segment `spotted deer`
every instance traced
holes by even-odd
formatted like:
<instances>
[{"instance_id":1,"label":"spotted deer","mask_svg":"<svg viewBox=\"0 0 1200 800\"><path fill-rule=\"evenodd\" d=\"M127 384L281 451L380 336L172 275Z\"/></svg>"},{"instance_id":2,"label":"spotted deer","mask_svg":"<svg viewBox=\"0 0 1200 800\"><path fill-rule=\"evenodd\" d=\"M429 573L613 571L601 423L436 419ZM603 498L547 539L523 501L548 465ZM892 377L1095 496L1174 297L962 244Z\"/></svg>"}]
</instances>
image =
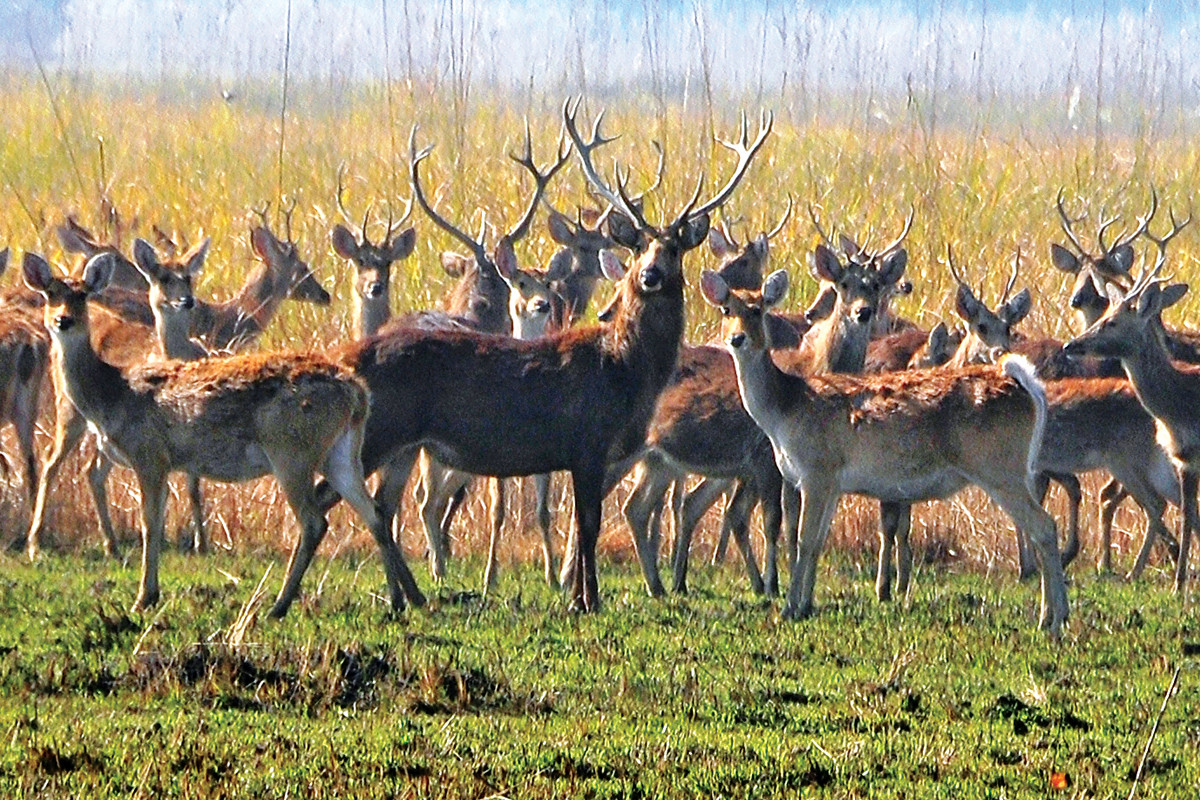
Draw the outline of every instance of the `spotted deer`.
<instances>
[{"instance_id":1,"label":"spotted deer","mask_svg":"<svg viewBox=\"0 0 1200 800\"><path fill-rule=\"evenodd\" d=\"M211 303L193 298L189 312L192 336L180 338L180 357L193 357L203 352L219 352L245 347L260 335L283 299L290 298L323 304L329 302L329 296L316 280L307 264L301 259L289 233L286 241L278 239L265 224L251 227L251 244L262 263L248 278L233 300L222 303ZM39 556L47 521L48 499L65 458L80 444L86 428L85 419L74 406L61 381L61 371L50 370L55 392L56 419L53 446L40 476L29 529L23 543L31 559ZM128 367L146 360L157 348L154 327L131 322L106 310L95 313L90 326L93 344L107 362L118 367ZM117 557L119 548L111 523L104 480L109 468L98 457L86 468L107 555ZM117 256L105 249L89 257L108 256L113 264L119 263ZM203 260L200 247L189 252L188 260L199 254L194 270ZM101 292L89 294L89 299L106 294ZM192 492L194 517L197 506Z\"/></svg>"},{"instance_id":2,"label":"spotted deer","mask_svg":"<svg viewBox=\"0 0 1200 800\"><path fill-rule=\"evenodd\" d=\"M840 495L851 492L901 504L946 497L971 484L980 486L1028 534L1038 550L1043 571L1040 626L1057 638L1070 609L1053 520L1032 498L1031 489L1046 416L1046 397L1030 363L1012 355L999 367L989 365L936 372L920 371L861 377L834 375L804 377L783 372L770 358L762 321L765 311L783 298L787 288L787 272L779 271L769 276L760 291L732 290L713 272L704 272L700 286L706 299L727 317L728 344L734 360L741 395L748 412L769 438L785 480L802 491L801 541L784 612L785 619L812 615L817 563Z\"/></svg>"},{"instance_id":3,"label":"spotted deer","mask_svg":"<svg viewBox=\"0 0 1200 800\"><path fill-rule=\"evenodd\" d=\"M301 577L328 526L314 494L314 475L321 474L351 505L371 530L381 550L394 605L403 603L406 587L416 586L365 488L360 451L368 406L365 386L343 366L315 353L270 353L182 362L146 363L124 372L102 360L91 344L88 296L102 291L113 269L111 256L103 253L88 260L81 279L57 277L43 258L27 253L23 265L26 284L46 297L44 316L55 354L54 368L67 395L98 433L106 454L135 470L142 498L142 572L134 612L154 607L160 597L158 567L169 472L182 471L224 481L243 481L269 474L275 475L302 529L291 554L285 581L270 614L281 618L297 595Z\"/></svg>"},{"instance_id":4,"label":"spotted deer","mask_svg":"<svg viewBox=\"0 0 1200 800\"><path fill-rule=\"evenodd\" d=\"M598 117L586 142L575 127L579 102L567 102L563 119L590 184L650 241L623 276L613 274L621 298L610 322L570 329L528 341L464 331L394 329L352 347L344 356L371 389L372 403L363 455L367 471L401 457L413 460L418 447L426 447L443 463L479 474L510 476L569 470L574 491L578 545L575 549L571 607L579 611L598 612L600 604L596 551L607 465L627 458L642 446L657 398L674 371L684 324L682 256L705 241L710 213L729 200L770 133L772 119L765 115L756 138L751 143L744 118L741 140L723 143L739 156L734 173L709 201L699 203L702 185L670 223L654 226L631 203L624 178L619 174L614 190L592 165L593 150L605 143Z\"/></svg>"},{"instance_id":5,"label":"spotted deer","mask_svg":"<svg viewBox=\"0 0 1200 800\"><path fill-rule=\"evenodd\" d=\"M1166 331L1161 318L1162 312L1180 300L1187 290L1186 284L1165 285L1157 278L1166 262L1166 246L1191 220L1190 216L1180 223L1171 212L1171 230L1161 237L1146 234L1157 246L1157 257L1153 269L1144 269L1125 294L1114 288L1108 288L1109 308L1088 330L1068 343L1066 349L1070 355L1093 355L1119 359L1141 403L1154 419L1158 442L1169 456L1176 471L1183 519L1175 577L1175 589L1182 597L1186 589L1190 540L1200 521L1197 509L1197 488L1200 478L1200 420L1195 409L1200 392L1200 371L1196 366L1173 363L1166 342Z\"/></svg>"}]
</instances>

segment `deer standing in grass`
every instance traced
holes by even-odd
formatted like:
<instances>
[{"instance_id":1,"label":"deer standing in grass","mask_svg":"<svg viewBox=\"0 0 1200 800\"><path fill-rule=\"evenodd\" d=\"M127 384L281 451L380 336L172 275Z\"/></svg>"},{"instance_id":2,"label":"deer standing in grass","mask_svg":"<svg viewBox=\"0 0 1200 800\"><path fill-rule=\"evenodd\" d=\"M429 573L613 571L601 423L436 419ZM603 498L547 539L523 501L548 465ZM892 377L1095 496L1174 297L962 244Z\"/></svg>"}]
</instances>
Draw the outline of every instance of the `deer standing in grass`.
<instances>
[{"instance_id":1,"label":"deer standing in grass","mask_svg":"<svg viewBox=\"0 0 1200 800\"><path fill-rule=\"evenodd\" d=\"M785 480L801 490L801 541L783 616L790 618L811 616L818 559L840 496L848 491L902 504L947 497L970 483L982 487L1030 537L1039 553L1042 570L1041 626L1057 638L1069 607L1054 520L1033 500L1031 489L1046 416L1046 396L1030 364L1012 355L1000 367L988 366L938 372L920 371L863 377L829 375L806 378L783 372L770 358L763 326L764 312L783 298L787 287L786 271L770 275L760 291L731 290L717 274L705 271L701 284L704 297L728 317L728 343L734 359L741 395L748 412L769 437Z\"/></svg>"},{"instance_id":2,"label":"deer standing in grass","mask_svg":"<svg viewBox=\"0 0 1200 800\"><path fill-rule=\"evenodd\" d=\"M1156 278L1165 264L1167 244L1192 220L1190 216L1181 223L1171 213L1172 229L1161 238L1146 234L1157 245L1158 255L1153 269L1146 269L1123 295L1116 288L1108 288L1109 308L1088 330L1068 343L1065 350L1072 355L1092 355L1119 359L1140 401L1155 420L1158 441L1170 457L1176 470L1183 518L1175 580L1176 591L1182 596L1186 588L1190 540L1200 521L1197 509L1197 486L1200 481L1200 415L1196 410L1200 403L1200 368L1172 363L1166 343L1167 334L1160 314L1183 297L1187 289L1186 284L1164 285Z\"/></svg>"},{"instance_id":3,"label":"deer standing in grass","mask_svg":"<svg viewBox=\"0 0 1200 800\"><path fill-rule=\"evenodd\" d=\"M181 362L144 363L125 372L103 361L90 342L88 296L103 290L112 269L112 258L104 253L89 260L80 279L55 277L47 261L28 253L23 264L26 284L46 297L45 323L51 335L60 386L98 434L105 454L134 469L140 487L142 510L142 574L134 611L143 611L159 602L158 566L169 472L180 471L229 482L250 480L270 473L276 477L302 529L291 555L284 585L270 613L282 617L299 592L299 582L328 525L315 497L313 482L318 472L348 501L371 530L382 552L393 604L402 604L407 586L416 586L365 488L360 452L367 411L367 390L344 366L316 354L271 353Z\"/></svg>"},{"instance_id":4,"label":"deer standing in grass","mask_svg":"<svg viewBox=\"0 0 1200 800\"><path fill-rule=\"evenodd\" d=\"M478 474L510 476L569 470L574 491L578 546L575 550L571 608L595 613L600 607L596 552L607 466L629 456L641 447L658 396L673 374L684 325L682 256L705 241L710 213L731 197L770 132L770 117L764 118L758 137L750 143L744 122L742 141L728 145L739 154L734 174L710 201L698 203L702 186L671 223L655 227L630 205L623 177L614 191L592 166L592 151L608 140L599 134L599 117L586 143L576 129L577 103L564 106L564 120L591 185L651 239L648 246L618 281L619 306L608 323L574 328L528 341L464 331L439 331L393 328L350 348L344 356L371 389L372 403L363 453L366 470L415 458L417 448L424 447L443 463Z\"/></svg>"},{"instance_id":5,"label":"deer standing in grass","mask_svg":"<svg viewBox=\"0 0 1200 800\"><path fill-rule=\"evenodd\" d=\"M204 353L245 347L259 336L285 297L325 305L331 300L300 256L289 235L287 241L279 240L264 224L251 229L251 245L262 262L232 300L216 304L194 299L190 308L191 336L182 337L182 346L198 355L193 337L202 340ZM53 448L39 479L29 531L24 542L29 558L36 558L40 553L47 520L48 500L58 473L67 456L77 447L87 429L84 416L76 409L60 381L61 371L50 371L55 390L56 420ZM107 362L119 367L131 366L150 357L157 346L153 328L131 323L105 311L96 314L90 325L93 344ZM102 460L94 457L87 470L106 554L116 557L120 551L109 515L104 476L108 474ZM185 264L199 257L191 269L198 269L204 255L198 248L181 260ZM205 541L202 527L183 543L189 546ZM107 255L112 263L121 263L112 252L104 248L89 258ZM194 520L198 512L193 504Z\"/></svg>"}]
</instances>

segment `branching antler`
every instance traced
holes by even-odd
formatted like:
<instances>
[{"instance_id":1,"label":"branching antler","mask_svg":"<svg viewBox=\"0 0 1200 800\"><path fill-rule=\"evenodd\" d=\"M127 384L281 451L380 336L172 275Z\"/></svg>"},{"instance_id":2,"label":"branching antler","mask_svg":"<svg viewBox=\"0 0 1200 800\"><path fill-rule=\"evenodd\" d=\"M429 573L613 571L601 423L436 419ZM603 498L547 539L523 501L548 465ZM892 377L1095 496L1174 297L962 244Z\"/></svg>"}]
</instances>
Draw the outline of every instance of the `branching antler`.
<instances>
[{"instance_id":1,"label":"branching antler","mask_svg":"<svg viewBox=\"0 0 1200 800\"><path fill-rule=\"evenodd\" d=\"M592 151L603 145L614 141L617 137L606 138L601 134L600 129L604 115L602 110L595 119L590 136L590 141L585 142L579 133L576 122L582 96L574 100L568 99L563 106L564 125L580 159L582 167L589 183L606 202L630 220L643 231L657 235L657 230L648 224L637 206L624 195L623 184L618 174L618 184L623 190L619 193L614 191L596 170L592 160Z\"/></svg>"},{"instance_id":2,"label":"branching antler","mask_svg":"<svg viewBox=\"0 0 1200 800\"><path fill-rule=\"evenodd\" d=\"M1143 272L1129 291L1127 296L1132 296L1142 291L1160 274L1166 259L1166 245L1192 221L1192 214L1189 209L1189 216L1181 222L1176 220L1173 209L1170 209L1171 230L1161 237L1156 237L1146 229L1144 234L1156 245L1158 252L1154 268L1147 272Z\"/></svg>"},{"instance_id":3,"label":"branching antler","mask_svg":"<svg viewBox=\"0 0 1200 800\"><path fill-rule=\"evenodd\" d=\"M352 229L356 226L344 204L344 178L347 164L343 161L339 166L337 176L336 205L344 221ZM413 206L413 201L410 197L406 203L405 212L398 221L393 222L393 209L389 200L387 228L382 244L387 245L408 219L411 214ZM368 237L368 226L374 207L374 203L368 206L359 229L359 235L363 244L372 245Z\"/></svg>"},{"instance_id":4,"label":"branching antler","mask_svg":"<svg viewBox=\"0 0 1200 800\"><path fill-rule=\"evenodd\" d=\"M1011 272L1009 279L1004 288L1000 301L1001 306L1007 302L1010 294L1015 285L1019 271L1021 259L1021 253L1020 246L1018 245Z\"/></svg>"},{"instance_id":5,"label":"branching antler","mask_svg":"<svg viewBox=\"0 0 1200 800\"><path fill-rule=\"evenodd\" d=\"M826 233L822 227L813 205L810 201L807 205L809 216L816 230L829 249L837 251L837 247L831 239Z\"/></svg>"},{"instance_id":6,"label":"branching antler","mask_svg":"<svg viewBox=\"0 0 1200 800\"><path fill-rule=\"evenodd\" d=\"M527 233L535 215L537 205L548 183L553 177L569 160L571 145L560 131L557 156L555 163L543 173L533 161L530 125L527 117L525 123L525 141L523 154L509 153L511 158L530 172L535 180L535 191L521 219L508 235L508 239L514 242L522 238Z\"/></svg>"},{"instance_id":7,"label":"branching antler","mask_svg":"<svg viewBox=\"0 0 1200 800\"><path fill-rule=\"evenodd\" d=\"M765 234L768 240L773 238L780 233L790 219L793 209L793 197L790 192L787 197L787 205L783 216L776 226Z\"/></svg>"},{"instance_id":8,"label":"branching antler","mask_svg":"<svg viewBox=\"0 0 1200 800\"><path fill-rule=\"evenodd\" d=\"M752 144L749 140L748 120L746 114L742 112L739 141L734 142L716 138L717 142L738 155L738 163L734 173L718 193L709 201L696 208L692 208L695 198L670 227L674 229L688 220L702 216L721 206L727 201L743 178L754 156L765 142L772 129L774 118L773 113L765 110L761 113L759 133Z\"/></svg>"}]
</instances>

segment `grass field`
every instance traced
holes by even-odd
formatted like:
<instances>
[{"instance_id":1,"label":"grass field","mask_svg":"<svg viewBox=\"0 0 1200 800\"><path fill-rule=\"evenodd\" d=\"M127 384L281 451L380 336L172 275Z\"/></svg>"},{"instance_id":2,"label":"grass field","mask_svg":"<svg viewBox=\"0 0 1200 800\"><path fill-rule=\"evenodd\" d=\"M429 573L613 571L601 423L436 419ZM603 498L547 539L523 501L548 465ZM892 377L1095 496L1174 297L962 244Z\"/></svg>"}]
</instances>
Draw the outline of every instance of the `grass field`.
<instances>
[{"instance_id":1,"label":"grass field","mask_svg":"<svg viewBox=\"0 0 1200 800\"><path fill-rule=\"evenodd\" d=\"M530 504L511 510L501 591L485 600L476 595L486 538L484 502L473 497L454 532L457 560L431 609L388 619L374 546L340 508L299 604L283 624L257 623L251 595L267 568L266 593L277 590L294 524L272 481L207 491L209 523L220 553L212 559L167 558L161 611L130 618L137 563L102 563L83 480L57 492L51 527L59 554L35 565L0 555L0 732L0 794L54 796L692 797L697 796L1124 797L1183 643L1199 636L1194 610L1181 608L1160 571L1134 586L1094 575L1094 481L1090 481L1084 556L1073 569L1073 612L1062 645L1050 644L1035 629L1036 590L1013 579L1014 549L1007 523L977 492L920 509L913 526L920 567L908 602L879 607L870 596L876 510L867 502L844 502L817 589L818 618L801 624L780 624L775 607L752 596L733 565L696 576L693 596L656 602L644 597L617 502L606 504L601 550L605 614L575 619L540 581ZM63 261L51 228L71 212L103 236L113 234L99 210L104 196L121 212L126 243L156 224L186 241L214 237L200 293L225 298L239 285L252 260L246 234L253 206L295 198L294 237L335 300L330 310L288 304L265 338L265 347L326 345L349 338L351 271L330 248L337 167L348 164L348 204L359 211L409 197L405 145L411 124L438 147L428 163L439 209L464 226L511 226L531 188L504 154L518 145L527 112L542 161L554 146L559 99L482 98L455 120L433 86L395 92L390 120L384 91L363 89L331 100L298 88L287 116L281 171L280 120L268 86L229 104L200 87L135 95L85 77L38 81L12 74L0 80L7 135L0 142L0 243ZM914 292L898 309L926 326L952 313L951 279L940 260L951 242L960 268L994 300L1018 246L1035 303L1029 329L1063 337L1071 331L1068 281L1049 265L1048 242L1061 240L1053 197L1064 186L1087 231L1107 212L1131 222L1156 186L1164 206L1190 207L1200 158L1195 139L1115 138L1099 149L1091 138L1040 133L1012 123L930 133L919 118L855 127L778 110L777 131L727 211L743 238L775 223L789 193L843 231L879 244L895 236L911 204L917 215L908 243ZM610 150L642 180L654 171L653 137L668 148L667 180L649 201L651 218L681 206L701 171L712 185L724 174L725 152L710 146L703 116L633 98L611 101L605 131L625 134ZM1194 666L1188 665L1155 745L1142 796L1183 796L1200 785L1200 703ZM450 284L436 258L452 242L418 215L418 248L393 280L396 311L436 306ZM772 243L774 265L789 268L799 287L788 305L802 308L816 287L805 266L817 234L801 212ZM1195 225L1173 242L1170 269L1182 280L1194 277L1200 246ZM0 532L11 539L28 518L19 486L11 475L0 511ZM1144 530L1140 513L1120 514L1117 563L1127 566ZM572 166L550 188L560 209L586 202L582 178ZM114 474L118 524L133 528L138 499L130 476ZM716 316L689 292L689 339L702 342L716 330ZM553 244L540 229L517 252L528 263L548 260ZM404 515L408 557L419 564L423 547L411 501ZM1190 295L1168 322L1194 324L1200 303ZM561 541L571 501L559 482L555 523ZM710 514L698 541L701 558L711 550L717 519ZM732 135L737 117L717 111L717 133ZM698 252L685 265L690 278L713 259ZM172 530L184 521L184 503L172 502Z\"/></svg>"},{"instance_id":2,"label":"grass field","mask_svg":"<svg viewBox=\"0 0 1200 800\"><path fill-rule=\"evenodd\" d=\"M908 603L882 607L871 596L869 571L840 556L823 572L823 612L805 624L785 624L727 571L698 575L694 594L653 603L644 597L631 563L606 568L607 612L594 617L573 618L531 569L522 569L486 600L471 592L443 589L428 609L392 619L372 591L383 584L375 558L347 554L314 568L304 602L282 623L237 624L265 570L269 589L280 574L273 556L256 553L203 559L167 558L166 601L158 613L130 619L121 609L136 580L135 570L90 559L51 559L36 565L4 558L0 645L0 791L7 796L76 797L564 797L780 797L1125 797L1183 640L1197 635L1194 616L1181 613L1163 575L1133 587L1088 576L1074 581L1074 617L1064 644L1053 645L1034 629L1034 593L1005 575L989 578L945 568L923 576ZM1143 780L1143 797L1185 797L1200 783L1200 677L1192 661L1164 717Z\"/></svg>"}]
</instances>

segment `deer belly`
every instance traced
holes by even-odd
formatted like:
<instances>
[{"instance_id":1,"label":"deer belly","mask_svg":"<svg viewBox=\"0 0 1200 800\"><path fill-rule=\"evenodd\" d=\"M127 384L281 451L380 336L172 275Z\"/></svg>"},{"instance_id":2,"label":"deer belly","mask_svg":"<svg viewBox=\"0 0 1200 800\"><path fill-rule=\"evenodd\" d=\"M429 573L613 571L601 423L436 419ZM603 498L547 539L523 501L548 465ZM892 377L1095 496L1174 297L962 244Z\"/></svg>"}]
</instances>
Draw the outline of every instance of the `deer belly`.
<instances>
[{"instance_id":1,"label":"deer belly","mask_svg":"<svg viewBox=\"0 0 1200 800\"><path fill-rule=\"evenodd\" d=\"M196 449L177 461L180 470L194 473L215 481L229 483L250 480L272 473L272 466L264 450L258 444L251 442L219 441L201 449Z\"/></svg>"},{"instance_id":2,"label":"deer belly","mask_svg":"<svg viewBox=\"0 0 1200 800\"><path fill-rule=\"evenodd\" d=\"M846 468L839 476L839 485L843 493L859 494L889 502L916 502L947 497L961 489L966 483L960 475L949 469L942 469L909 473L869 471Z\"/></svg>"}]
</instances>

